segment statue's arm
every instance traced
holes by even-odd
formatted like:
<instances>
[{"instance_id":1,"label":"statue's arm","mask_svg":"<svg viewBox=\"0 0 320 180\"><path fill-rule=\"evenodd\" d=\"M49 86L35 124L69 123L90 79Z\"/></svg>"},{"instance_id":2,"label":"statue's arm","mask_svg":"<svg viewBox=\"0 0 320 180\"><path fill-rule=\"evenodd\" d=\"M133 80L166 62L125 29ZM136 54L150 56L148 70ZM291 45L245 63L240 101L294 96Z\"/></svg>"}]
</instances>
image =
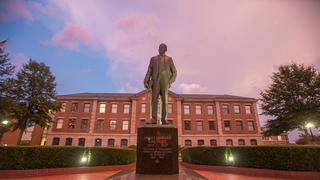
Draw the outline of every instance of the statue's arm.
<instances>
[{"instance_id":1,"label":"statue's arm","mask_svg":"<svg viewBox=\"0 0 320 180\"><path fill-rule=\"evenodd\" d=\"M170 85L175 81L177 74L177 72L174 64L172 59L170 59L170 63L171 61L170 65L171 63L170 68L172 75L170 79Z\"/></svg>"},{"instance_id":2,"label":"statue's arm","mask_svg":"<svg viewBox=\"0 0 320 180\"><path fill-rule=\"evenodd\" d=\"M147 72L144 79L144 84L145 88L147 88L148 90L149 86L149 82L152 74L152 59L151 57Z\"/></svg>"}]
</instances>

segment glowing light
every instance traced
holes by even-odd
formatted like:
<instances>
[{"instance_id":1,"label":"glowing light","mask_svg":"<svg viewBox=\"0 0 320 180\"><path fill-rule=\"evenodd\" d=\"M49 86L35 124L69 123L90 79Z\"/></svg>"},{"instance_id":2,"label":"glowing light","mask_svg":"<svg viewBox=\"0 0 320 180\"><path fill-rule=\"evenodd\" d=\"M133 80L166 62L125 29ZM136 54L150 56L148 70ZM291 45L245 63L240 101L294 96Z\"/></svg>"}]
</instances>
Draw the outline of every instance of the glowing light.
<instances>
[{"instance_id":1,"label":"glowing light","mask_svg":"<svg viewBox=\"0 0 320 180\"><path fill-rule=\"evenodd\" d=\"M82 157L81 160L82 163L87 162L87 157Z\"/></svg>"},{"instance_id":2,"label":"glowing light","mask_svg":"<svg viewBox=\"0 0 320 180\"><path fill-rule=\"evenodd\" d=\"M311 123L307 123L306 126L306 128L311 128L315 126Z\"/></svg>"},{"instance_id":3,"label":"glowing light","mask_svg":"<svg viewBox=\"0 0 320 180\"><path fill-rule=\"evenodd\" d=\"M4 120L3 119L2 124L6 125L10 122L8 120Z\"/></svg>"},{"instance_id":4,"label":"glowing light","mask_svg":"<svg viewBox=\"0 0 320 180\"><path fill-rule=\"evenodd\" d=\"M233 162L234 161L234 157L233 156L229 156L228 159L228 160Z\"/></svg>"}]
</instances>

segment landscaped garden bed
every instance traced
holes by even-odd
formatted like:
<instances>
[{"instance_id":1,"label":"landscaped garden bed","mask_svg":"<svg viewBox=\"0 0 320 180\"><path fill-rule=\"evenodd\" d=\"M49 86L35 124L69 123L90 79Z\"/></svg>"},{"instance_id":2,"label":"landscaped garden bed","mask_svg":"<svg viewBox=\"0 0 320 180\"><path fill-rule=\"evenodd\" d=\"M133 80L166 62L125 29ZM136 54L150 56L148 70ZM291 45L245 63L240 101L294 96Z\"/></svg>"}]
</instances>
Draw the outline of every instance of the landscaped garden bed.
<instances>
[{"instance_id":1,"label":"landscaped garden bed","mask_svg":"<svg viewBox=\"0 0 320 180\"><path fill-rule=\"evenodd\" d=\"M10 146L6 147L0 147L0 169L33 169L56 168L90 166L120 165L128 164L136 161L136 152L134 149L126 148L118 148L96 147L73 147L51 146Z\"/></svg>"},{"instance_id":2,"label":"landscaped garden bed","mask_svg":"<svg viewBox=\"0 0 320 180\"><path fill-rule=\"evenodd\" d=\"M231 146L208 147L204 146L192 147L184 148L181 152L183 161L189 163L194 164L230 166L258 168L275 169L283 170L300 171L320 171L320 146L311 146L289 145L262 145L260 146Z\"/></svg>"}]
</instances>

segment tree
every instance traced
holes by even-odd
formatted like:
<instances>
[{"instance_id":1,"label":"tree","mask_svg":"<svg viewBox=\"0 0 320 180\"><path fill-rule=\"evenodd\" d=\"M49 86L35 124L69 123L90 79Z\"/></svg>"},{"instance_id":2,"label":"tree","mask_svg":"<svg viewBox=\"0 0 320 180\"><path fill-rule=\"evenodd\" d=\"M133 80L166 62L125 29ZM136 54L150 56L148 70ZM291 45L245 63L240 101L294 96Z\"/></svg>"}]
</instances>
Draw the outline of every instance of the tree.
<instances>
[{"instance_id":1,"label":"tree","mask_svg":"<svg viewBox=\"0 0 320 180\"><path fill-rule=\"evenodd\" d=\"M4 41L0 42L0 144L4 133L10 131L11 125L12 127L12 123L7 124L3 124L4 120L11 120L10 113L10 107L11 109L14 103L14 99L10 98L10 96L8 96L8 93L12 84L10 79L14 72L14 68L15 68L10 62L9 54L5 52L4 46L6 42L7 41Z\"/></svg>"},{"instance_id":2,"label":"tree","mask_svg":"<svg viewBox=\"0 0 320 180\"><path fill-rule=\"evenodd\" d=\"M0 47L0 114L6 114L10 106L8 105L11 104L11 100L13 100L8 97L8 91L10 88L11 83L8 81L10 81L9 77L10 78L14 72L14 68L16 68L10 62L9 54L7 53L5 53L4 47L3 47L6 41L2 41L1 43L0 41L1 46Z\"/></svg>"},{"instance_id":3,"label":"tree","mask_svg":"<svg viewBox=\"0 0 320 180\"><path fill-rule=\"evenodd\" d=\"M50 68L43 63L39 63L31 59L27 63L23 65L22 69L16 74L16 78L14 82L14 87L11 93L12 97L17 101L15 108L13 108L13 113L15 118L17 122L13 126L13 130L20 129L18 144L20 144L22 135L26 128L31 124L37 124L43 127L48 126L52 121L51 115L55 111L60 109L60 104L56 100L56 89L55 77L51 73Z\"/></svg>"},{"instance_id":4,"label":"tree","mask_svg":"<svg viewBox=\"0 0 320 180\"><path fill-rule=\"evenodd\" d=\"M266 122L266 131L264 131L264 136L278 135L284 132L296 129L304 130L307 133L305 126L307 122L313 122L317 127L320 123L320 74L314 66L305 66L301 64L296 64L295 63L288 65L283 65L279 67L278 72L273 73L271 78L273 82L266 90L260 93L261 97L263 114L275 118Z\"/></svg>"}]
</instances>

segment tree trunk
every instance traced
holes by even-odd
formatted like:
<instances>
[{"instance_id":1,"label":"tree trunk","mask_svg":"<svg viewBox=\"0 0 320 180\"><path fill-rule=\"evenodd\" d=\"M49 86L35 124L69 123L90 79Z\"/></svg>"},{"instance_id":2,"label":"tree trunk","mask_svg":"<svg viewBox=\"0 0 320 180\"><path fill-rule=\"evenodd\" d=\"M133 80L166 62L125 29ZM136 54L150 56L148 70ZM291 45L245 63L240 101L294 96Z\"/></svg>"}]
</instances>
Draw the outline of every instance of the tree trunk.
<instances>
[{"instance_id":1,"label":"tree trunk","mask_svg":"<svg viewBox=\"0 0 320 180\"><path fill-rule=\"evenodd\" d=\"M4 133L0 133L0 146L2 144L2 140Z\"/></svg>"},{"instance_id":2,"label":"tree trunk","mask_svg":"<svg viewBox=\"0 0 320 180\"><path fill-rule=\"evenodd\" d=\"M22 129L18 129L20 130L18 138L17 145L20 145L23 133L24 133L25 129L21 130Z\"/></svg>"}]
</instances>

